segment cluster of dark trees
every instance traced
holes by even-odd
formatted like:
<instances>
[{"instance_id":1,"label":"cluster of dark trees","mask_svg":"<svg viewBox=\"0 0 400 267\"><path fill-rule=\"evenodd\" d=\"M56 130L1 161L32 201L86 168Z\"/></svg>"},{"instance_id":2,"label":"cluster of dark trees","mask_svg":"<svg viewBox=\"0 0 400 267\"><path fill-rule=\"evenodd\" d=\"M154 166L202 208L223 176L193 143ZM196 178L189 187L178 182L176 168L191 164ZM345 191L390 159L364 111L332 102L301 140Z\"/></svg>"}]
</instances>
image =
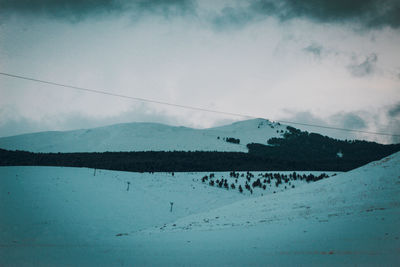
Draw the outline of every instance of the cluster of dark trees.
<instances>
[{"instance_id":1,"label":"cluster of dark trees","mask_svg":"<svg viewBox=\"0 0 400 267\"><path fill-rule=\"evenodd\" d=\"M260 176L264 179L264 183L266 183L270 184L272 179L276 179L276 185L282 184L282 182L286 183L290 183L290 181L301 180L303 180L307 182L314 182L330 177L325 173L321 173L320 175L316 176L312 174L308 174L308 175L305 174L301 175L295 172L293 172L288 175L284 174L276 173L269 173L261 174Z\"/></svg>"},{"instance_id":2,"label":"cluster of dark trees","mask_svg":"<svg viewBox=\"0 0 400 267\"><path fill-rule=\"evenodd\" d=\"M268 141L269 146L261 144L248 144L249 153L237 152L206 152L202 151L188 152L179 151L169 152L115 152L93 153L35 153L24 151L12 151L0 149L0 166L53 166L84 167L114 170L142 172L163 172L216 171L249 171L265 171L272 170L289 171L293 170L304 171L346 171L356 168L372 161L380 159L400 150L400 144L392 145L385 145L363 141L344 141L334 139L314 133L303 132L292 127L287 127L288 131L284 134L283 138L273 138ZM344 155L341 157L336 156L339 151ZM239 143L239 138L233 141Z\"/></svg>"},{"instance_id":3,"label":"cluster of dark trees","mask_svg":"<svg viewBox=\"0 0 400 267\"><path fill-rule=\"evenodd\" d=\"M287 126L287 130L282 138L272 138L268 140L268 145L253 143L247 145L250 154L256 155L266 158L273 158L277 161L281 161L291 162L288 164L293 164L293 170L304 170L304 168L298 169L298 166L304 164L310 167L310 171L315 166L323 167L324 165L326 171L330 170L345 171L350 170L376 160L383 158L400 150L400 144L384 145L373 142L354 140L339 140L313 133L309 133L289 126ZM338 152L341 152L342 157L338 157ZM317 168L322 171L324 168Z\"/></svg>"},{"instance_id":4,"label":"cluster of dark trees","mask_svg":"<svg viewBox=\"0 0 400 267\"><path fill-rule=\"evenodd\" d=\"M277 187L285 182L284 188L287 189L288 187L295 188L291 181L299 180L303 180L307 182L314 182L329 177L325 172L317 176L310 174L306 175L306 174L301 175L294 172L289 174L289 175L277 173L264 173L259 174L259 178L254 178L254 176L251 172L247 171L245 178L244 177L244 173L240 174L234 171L230 171L230 177L236 179L230 185L227 179L222 178L214 180L215 176L214 173L207 175L203 176L201 180L204 183L208 182L209 186L216 186L220 188L225 188L226 190L238 188L239 192L243 193L243 188L241 185L237 186L239 177L245 179L245 183L244 188L250 192L250 194L253 194L253 189L258 188L266 190L267 186L273 184Z\"/></svg>"},{"instance_id":5,"label":"cluster of dark trees","mask_svg":"<svg viewBox=\"0 0 400 267\"><path fill-rule=\"evenodd\" d=\"M228 137L224 139L226 140L225 141L230 143L239 144L240 144L240 139L237 139L232 137Z\"/></svg>"},{"instance_id":6,"label":"cluster of dark trees","mask_svg":"<svg viewBox=\"0 0 400 267\"><path fill-rule=\"evenodd\" d=\"M234 183L228 184L228 180L223 178L214 180L211 179L213 178L210 174L210 179L207 175L202 177L202 182L204 183L209 180L208 184L211 186L215 186L229 190L229 188L234 189L236 188L236 185ZM237 181L236 182L237 184Z\"/></svg>"}]
</instances>

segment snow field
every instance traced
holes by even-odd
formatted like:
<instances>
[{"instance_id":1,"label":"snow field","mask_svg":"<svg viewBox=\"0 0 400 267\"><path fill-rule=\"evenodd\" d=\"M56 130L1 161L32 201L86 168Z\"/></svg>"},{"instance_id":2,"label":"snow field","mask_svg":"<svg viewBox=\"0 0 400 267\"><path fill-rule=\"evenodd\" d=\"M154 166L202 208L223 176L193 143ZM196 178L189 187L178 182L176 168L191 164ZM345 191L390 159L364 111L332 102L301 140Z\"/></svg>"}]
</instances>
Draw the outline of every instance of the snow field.
<instances>
[{"instance_id":1,"label":"snow field","mask_svg":"<svg viewBox=\"0 0 400 267\"><path fill-rule=\"evenodd\" d=\"M0 265L9 266L72 266L169 266L190 265L194 266L297 265L397 265L400 261L400 152L386 158L349 172L340 174L317 182L297 184L295 188L275 193L257 188L252 194L212 187L200 180L207 173L133 173L97 170L81 168L33 167L0 167ZM215 173L215 179L223 177L229 178L229 172ZM171 213L170 202L175 202ZM255 176L252 180L261 173L252 172Z\"/></svg>"}]
</instances>

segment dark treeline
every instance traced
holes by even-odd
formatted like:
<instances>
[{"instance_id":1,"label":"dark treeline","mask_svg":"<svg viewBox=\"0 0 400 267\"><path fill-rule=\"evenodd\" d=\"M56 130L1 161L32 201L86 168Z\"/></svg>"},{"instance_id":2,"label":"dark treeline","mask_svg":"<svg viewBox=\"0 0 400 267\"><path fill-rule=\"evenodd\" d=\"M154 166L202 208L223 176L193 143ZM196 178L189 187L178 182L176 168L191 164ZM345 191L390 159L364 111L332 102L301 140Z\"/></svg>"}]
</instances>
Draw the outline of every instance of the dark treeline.
<instances>
[{"instance_id":1,"label":"dark treeline","mask_svg":"<svg viewBox=\"0 0 400 267\"><path fill-rule=\"evenodd\" d=\"M5 166L54 166L77 167L85 167L103 169L142 172L153 172L157 171L161 172L198 171L245 171L249 170L258 171L276 170L287 171L295 170L336 171L347 171L365 164L365 160L339 158L327 159L309 159L297 158L293 160L266 157L250 153L232 152L115 152L93 153L34 153L22 151L9 151L0 149L0 165Z\"/></svg>"},{"instance_id":2,"label":"dark treeline","mask_svg":"<svg viewBox=\"0 0 400 267\"><path fill-rule=\"evenodd\" d=\"M192 171L216 171L275 170L337 170L337 166L345 166L339 163L335 165L330 162L303 162L301 161L293 162L285 160L276 160L240 152L115 152L93 153L35 153L23 151L9 151L0 149L0 165L5 166L53 166L84 167L115 170L128 171L148 172L157 171L167 172ZM333 169L328 167L333 165Z\"/></svg>"}]
</instances>

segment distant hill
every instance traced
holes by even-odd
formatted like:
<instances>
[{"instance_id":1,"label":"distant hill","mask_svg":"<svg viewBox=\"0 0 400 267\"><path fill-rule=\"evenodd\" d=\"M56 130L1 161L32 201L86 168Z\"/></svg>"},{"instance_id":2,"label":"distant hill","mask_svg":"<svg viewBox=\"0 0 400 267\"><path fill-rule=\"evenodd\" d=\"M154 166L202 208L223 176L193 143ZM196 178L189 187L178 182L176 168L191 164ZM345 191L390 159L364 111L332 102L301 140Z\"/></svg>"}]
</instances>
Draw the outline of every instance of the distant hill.
<instances>
[{"instance_id":1,"label":"distant hill","mask_svg":"<svg viewBox=\"0 0 400 267\"><path fill-rule=\"evenodd\" d=\"M253 143L267 144L268 139L275 137L281 137L286 130L286 126L263 119L256 119L237 122L226 126L204 129L197 129L182 127L171 126L155 123L133 123L119 124L97 128L55 132L57 131L33 133L0 138L0 148L8 150L21 150L33 152L103 152L110 151L114 152L123 151L214 151L237 152L248 152L246 144Z\"/></svg>"}]
</instances>

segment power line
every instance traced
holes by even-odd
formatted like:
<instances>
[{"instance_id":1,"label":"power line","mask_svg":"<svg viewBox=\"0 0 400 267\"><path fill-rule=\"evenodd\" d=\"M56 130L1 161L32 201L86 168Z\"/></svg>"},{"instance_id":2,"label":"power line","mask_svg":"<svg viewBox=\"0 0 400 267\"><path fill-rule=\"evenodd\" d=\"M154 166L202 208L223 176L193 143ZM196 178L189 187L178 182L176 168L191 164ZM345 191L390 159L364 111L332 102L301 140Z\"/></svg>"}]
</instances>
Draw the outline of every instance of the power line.
<instances>
[{"instance_id":1,"label":"power line","mask_svg":"<svg viewBox=\"0 0 400 267\"><path fill-rule=\"evenodd\" d=\"M119 94L98 90L80 87L64 84L43 80L12 74L8 73L0 72L0 75L41 83L52 85L60 87L78 90L87 92L100 94L133 100L138 101L151 103L164 105L193 110L206 112L226 115L239 117L246 118L263 118L256 116L238 113L228 112L186 105L176 104L167 102L144 98L135 97ZM382 135L387 136L400 137L400 135L396 134L376 132L365 131L361 130L345 128L334 127L321 125L279 120L275 120L273 121L285 124L290 124L306 126L320 128L352 132L365 133L363 134ZM262 119L270 120L266 118Z\"/></svg>"},{"instance_id":2,"label":"power line","mask_svg":"<svg viewBox=\"0 0 400 267\"><path fill-rule=\"evenodd\" d=\"M164 105L177 107L181 108L194 110L221 114L234 116L252 118L256 118L253 116L240 114L236 113L213 110L197 107L184 105L165 102L151 99L134 97L104 91L91 89L58 83L42 80L27 77L6 73L0 72L0 75L8 76L10 77L27 80L46 84L53 85L61 87L74 89L88 92L100 94L117 97L134 100L137 101L146 102Z\"/></svg>"}]
</instances>

